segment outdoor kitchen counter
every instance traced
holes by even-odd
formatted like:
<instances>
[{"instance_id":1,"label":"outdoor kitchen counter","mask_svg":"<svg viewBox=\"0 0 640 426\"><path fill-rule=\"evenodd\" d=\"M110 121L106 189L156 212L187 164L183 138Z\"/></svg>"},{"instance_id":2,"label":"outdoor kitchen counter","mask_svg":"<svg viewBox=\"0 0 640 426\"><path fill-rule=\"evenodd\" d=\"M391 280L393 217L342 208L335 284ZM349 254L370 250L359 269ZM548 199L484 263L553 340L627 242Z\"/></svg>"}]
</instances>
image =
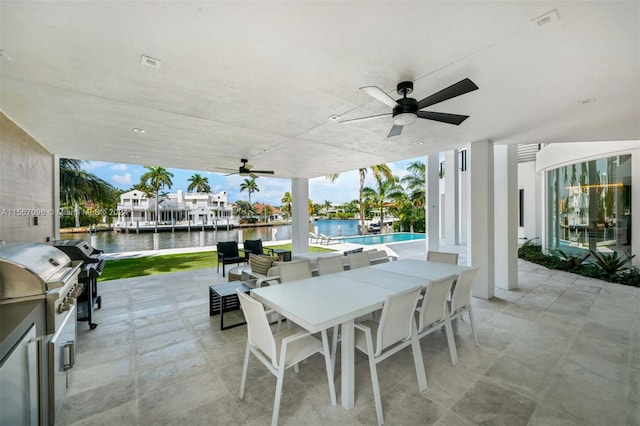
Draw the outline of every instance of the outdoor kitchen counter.
<instances>
[{"instance_id":1,"label":"outdoor kitchen counter","mask_svg":"<svg viewBox=\"0 0 640 426\"><path fill-rule=\"evenodd\" d=\"M15 303L5 304L0 304L0 359L2 359L28 329L31 324L35 323L37 332L41 334L45 334L45 311L44 296L40 296L38 299Z\"/></svg>"}]
</instances>

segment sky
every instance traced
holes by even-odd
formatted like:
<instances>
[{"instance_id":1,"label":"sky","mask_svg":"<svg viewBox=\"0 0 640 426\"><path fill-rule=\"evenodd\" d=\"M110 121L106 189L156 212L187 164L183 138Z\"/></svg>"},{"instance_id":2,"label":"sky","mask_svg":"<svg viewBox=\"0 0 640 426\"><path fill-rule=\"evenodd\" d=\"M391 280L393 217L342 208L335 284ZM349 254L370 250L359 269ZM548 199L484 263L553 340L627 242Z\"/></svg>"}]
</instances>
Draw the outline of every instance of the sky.
<instances>
[{"instance_id":1,"label":"sky","mask_svg":"<svg viewBox=\"0 0 640 426\"><path fill-rule=\"evenodd\" d=\"M197 173L207 178L212 192L217 193L226 190L228 202L235 202L241 200L248 200L248 193L240 190L240 185L247 177L235 174L227 176L219 173L203 171L167 168L173 175L172 180L173 184L171 188L163 190L172 194L180 190L187 192L190 177ZM359 175L357 170L341 173L338 179L333 183L324 177L309 179L309 197L314 203L321 204L328 200L336 204L348 202L358 198L359 182ZM81 164L82 168L106 181L119 189L128 190L135 184L140 182L140 177L148 170L142 165L93 161L86 161ZM259 190L251 195L252 202L259 202L279 206L284 193L291 190L290 179L260 177L256 180ZM417 160L425 162L425 157L419 157L388 164L394 175L401 177L407 174L406 167L409 163ZM374 187L375 183L372 173L368 171L364 186Z\"/></svg>"}]
</instances>

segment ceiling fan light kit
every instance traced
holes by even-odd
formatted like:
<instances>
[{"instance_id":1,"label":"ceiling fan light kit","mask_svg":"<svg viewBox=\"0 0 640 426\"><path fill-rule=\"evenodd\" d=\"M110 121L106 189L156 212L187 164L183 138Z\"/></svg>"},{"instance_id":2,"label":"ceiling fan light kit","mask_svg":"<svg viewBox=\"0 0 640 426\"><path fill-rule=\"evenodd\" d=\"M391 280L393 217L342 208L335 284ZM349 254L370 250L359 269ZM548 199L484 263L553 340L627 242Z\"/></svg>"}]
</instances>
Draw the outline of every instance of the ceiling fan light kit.
<instances>
[{"instance_id":1,"label":"ceiling fan light kit","mask_svg":"<svg viewBox=\"0 0 640 426\"><path fill-rule=\"evenodd\" d=\"M479 89L470 79L466 78L442 90L419 101L413 98L406 97L413 92L413 82L409 81L404 81L397 84L397 93L403 97L394 101L386 92L375 86L367 86L360 89L372 97L388 106L392 107L392 113L358 118L340 121L343 123L350 123L383 117L392 116L393 120L393 126L387 137L400 135L404 126L412 124L419 118L455 125L459 125L470 116L437 112L423 111L421 110L430 106L461 95Z\"/></svg>"}]
</instances>

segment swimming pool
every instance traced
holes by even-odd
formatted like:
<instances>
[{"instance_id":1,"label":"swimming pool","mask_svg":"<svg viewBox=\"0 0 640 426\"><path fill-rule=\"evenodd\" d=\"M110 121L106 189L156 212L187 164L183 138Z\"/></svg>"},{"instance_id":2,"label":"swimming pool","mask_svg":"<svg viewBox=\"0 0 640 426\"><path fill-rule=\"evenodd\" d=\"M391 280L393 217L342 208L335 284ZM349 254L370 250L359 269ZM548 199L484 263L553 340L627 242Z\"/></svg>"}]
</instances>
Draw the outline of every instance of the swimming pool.
<instances>
[{"instance_id":1,"label":"swimming pool","mask_svg":"<svg viewBox=\"0 0 640 426\"><path fill-rule=\"evenodd\" d=\"M405 233L392 233L390 234L379 234L362 236L348 237L341 238L341 242L368 245L384 244L402 242L417 240L424 240L427 234Z\"/></svg>"}]
</instances>

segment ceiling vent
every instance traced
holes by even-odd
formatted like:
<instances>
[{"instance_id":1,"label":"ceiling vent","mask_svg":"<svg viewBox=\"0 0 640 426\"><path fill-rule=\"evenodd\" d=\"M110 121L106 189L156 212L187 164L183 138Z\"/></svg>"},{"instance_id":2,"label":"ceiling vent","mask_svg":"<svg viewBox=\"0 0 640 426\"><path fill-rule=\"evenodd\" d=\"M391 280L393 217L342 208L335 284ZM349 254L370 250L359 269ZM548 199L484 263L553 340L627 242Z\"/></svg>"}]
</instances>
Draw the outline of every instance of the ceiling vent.
<instances>
[{"instance_id":1,"label":"ceiling vent","mask_svg":"<svg viewBox=\"0 0 640 426\"><path fill-rule=\"evenodd\" d=\"M161 60L156 59L143 55L141 57L141 62L142 64L151 68L159 69L161 65Z\"/></svg>"},{"instance_id":2,"label":"ceiling vent","mask_svg":"<svg viewBox=\"0 0 640 426\"><path fill-rule=\"evenodd\" d=\"M549 24L559 21L559 17L556 10L553 10L545 14L530 21L530 28L537 29Z\"/></svg>"}]
</instances>

